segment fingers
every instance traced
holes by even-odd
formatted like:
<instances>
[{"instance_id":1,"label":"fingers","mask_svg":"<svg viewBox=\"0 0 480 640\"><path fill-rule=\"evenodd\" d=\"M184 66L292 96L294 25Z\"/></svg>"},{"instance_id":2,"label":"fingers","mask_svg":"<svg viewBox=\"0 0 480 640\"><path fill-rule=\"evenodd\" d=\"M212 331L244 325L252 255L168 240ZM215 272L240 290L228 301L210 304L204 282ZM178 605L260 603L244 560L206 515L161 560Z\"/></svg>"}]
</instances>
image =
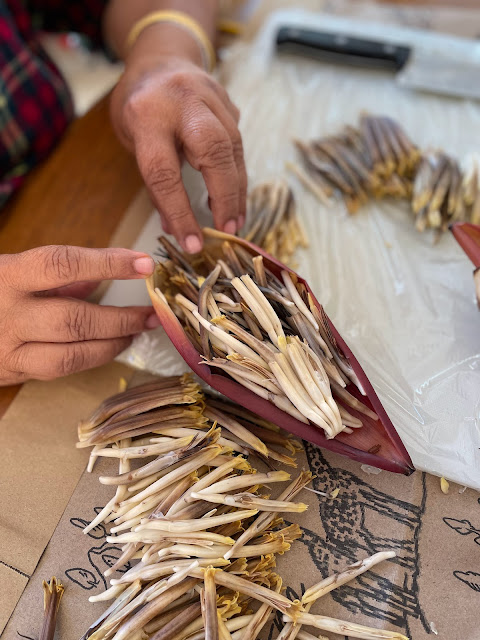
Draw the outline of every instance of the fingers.
<instances>
[{"instance_id":1,"label":"fingers","mask_svg":"<svg viewBox=\"0 0 480 640\"><path fill-rule=\"evenodd\" d=\"M30 343L20 346L15 353L16 367L20 377L24 376L31 378L46 380L52 379L106 364L132 343L130 337L105 340L96 340L64 344L58 343Z\"/></svg>"},{"instance_id":2,"label":"fingers","mask_svg":"<svg viewBox=\"0 0 480 640\"><path fill-rule=\"evenodd\" d=\"M44 292L44 295L51 297L71 297L80 299L84 299L93 293L98 286L98 282L79 282L74 284L61 287Z\"/></svg>"},{"instance_id":3,"label":"fingers","mask_svg":"<svg viewBox=\"0 0 480 640\"><path fill-rule=\"evenodd\" d=\"M224 87L210 77L207 80L208 85L212 91L210 92L210 96L215 95L220 103L227 109L237 126L240 119L240 111L236 106L231 100L227 92ZM210 106L209 100L207 103Z\"/></svg>"},{"instance_id":4,"label":"fingers","mask_svg":"<svg viewBox=\"0 0 480 640\"><path fill-rule=\"evenodd\" d=\"M164 213L159 211L159 213L161 220L162 228L165 234L172 234L168 220L165 215Z\"/></svg>"},{"instance_id":5,"label":"fingers","mask_svg":"<svg viewBox=\"0 0 480 640\"><path fill-rule=\"evenodd\" d=\"M167 68L153 68L142 75L141 82L133 75L129 82L121 81L116 89L124 96L121 105L121 118L114 120L132 142L139 167L151 196L160 214L164 230L174 235L184 250L194 254L202 249L203 238L182 182L181 165L183 157L203 175L209 195L209 200L216 228L235 234L245 219L245 206L247 182L241 138L238 128L239 111L229 98L225 90L209 76L193 65L178 63Z\"/></svg>"},{"instance_id":6,"label":"fingers","mask_svg":"<svg viewBox=\"0 0 480 640\"><path fill-rule=\"evenodd\" d=\"M238 198L239 198L237 231L242 227L245 221L246 209L247 184L248 180L244 157L243 145L241 135L238 127L239 111L229 99L225 91L225 96L222 101L217 95L210 96L207 105L210 109L223 125L229 136L232 143L234 160L236 165L238 176Z\"/></svg>"},{"instance_id":7,"label":"fingers","mask_svg":"<svg viewBox=\"0 0 480 640\"><path fill-rule=\"evenodd\" d=\"M66 343L118 338L135 335L146 329L150 329L158 326L159 322L156 315L151 307L124 307L102 306L76 300L55 298L47 300L43 299L32 301L18 319L15 330L18 340L24 342L41 342Z\"/></svg>"},{"instance_id":8,"label":"fingers","mask_svg":"<svg viewBox=\"0 0 480 640\"><path fill-rule=\"evenodd\" d=\"M196 110L195 115L185 122L181 131L181 137L184 146L186 158L193 167L202 173L209 195L210 205L216 227L229 233L236 233L238 228L239 206L239 177L235 157L238 153L238 149L234 151L234 145L225 127L207 106L203 105Z\"/></svg>"},{"instance_id":9,"label":"fingers","mask_svg":"<svg viewBox=\"0 0 480 640\"><path fill-rule=\"evenodd\" d=\"M165 232L174 234L183 249L190 253L197 253L202 249L203 240L200 228L195 218L186 192L182 182L180 161L177 150L174 145L173 140L160 136L157 146L152 145L152 140L139 140L136 145L137 162L147 187L160 214Z\"/></svg>"},{"instance_id":10,"label":"fingers","mask_svg":"<svg viewBox=\"0 0 480 640\"><path fill-rule=\"evenodd\" d=\"M43 291L73 284L80 281L97 281L115 279L134 279L143 278L154 272L154 260L148 255L125 249L92 249L62 245L57 245L40 247L18 254L3 256L2 274L5 279L17 289L21 291Z\"/></svg>"}]
</instances>

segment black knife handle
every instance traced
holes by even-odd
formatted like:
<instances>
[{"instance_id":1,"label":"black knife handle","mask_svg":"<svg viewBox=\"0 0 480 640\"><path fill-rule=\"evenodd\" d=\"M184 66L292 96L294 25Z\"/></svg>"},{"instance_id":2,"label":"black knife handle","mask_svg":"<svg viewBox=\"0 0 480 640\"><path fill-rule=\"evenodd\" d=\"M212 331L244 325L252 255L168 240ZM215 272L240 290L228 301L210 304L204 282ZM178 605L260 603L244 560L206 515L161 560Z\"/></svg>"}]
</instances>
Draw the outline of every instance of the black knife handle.
<instances>
[{"instance_id":1,"label":"black knife handle","mask_svg":"<svg viewBox=\"0 0 480 640\"><path fill-rule=\"evenodd\" d=\"M293 27L281 27L277 34L276 43L278 51L296 54L330 62L358 66L398 71L405 65L412 50L407 46L358 38L339 33L317 31Z\"/></svg>"}]
</instances>

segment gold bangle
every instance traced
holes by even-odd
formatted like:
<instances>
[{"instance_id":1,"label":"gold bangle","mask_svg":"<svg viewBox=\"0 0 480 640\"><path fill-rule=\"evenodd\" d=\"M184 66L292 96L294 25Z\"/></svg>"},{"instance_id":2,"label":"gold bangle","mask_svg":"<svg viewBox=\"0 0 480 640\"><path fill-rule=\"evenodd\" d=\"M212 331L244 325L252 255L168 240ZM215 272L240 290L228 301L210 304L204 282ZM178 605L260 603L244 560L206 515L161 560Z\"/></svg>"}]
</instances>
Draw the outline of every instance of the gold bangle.
<instances>
[{"instance_id":1,"label":"gold bangle","mask_svg":"<svg viewBox=\"0 0 480 640\"><path fill-rule=\"evenodd\" d=\"M131 48L143 30L150 25L160 22L167 22L175 24L187 30L195 39L201 48L204 65L206 69L210 72L215 68L215 52L212 44L208 36L200 24L190 16L180 11L166 10L159 10L147 14L137 21L132 27L128 35L126 42L127 48Z\"/></svg>"}]
</instances>

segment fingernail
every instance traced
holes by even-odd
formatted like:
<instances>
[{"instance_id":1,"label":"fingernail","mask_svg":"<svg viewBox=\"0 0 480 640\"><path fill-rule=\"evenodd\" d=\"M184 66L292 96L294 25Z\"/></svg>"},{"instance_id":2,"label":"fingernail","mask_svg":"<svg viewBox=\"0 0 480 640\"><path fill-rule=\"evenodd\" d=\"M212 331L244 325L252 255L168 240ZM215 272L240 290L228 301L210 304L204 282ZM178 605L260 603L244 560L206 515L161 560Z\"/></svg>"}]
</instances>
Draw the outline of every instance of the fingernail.
<instances>
[{"instance_id":1,"label":"fingernail","mask_svg":"<svg viewBox=\"0 0 480 640\"><path fill-rule=\"evenodd\" d=\"M134 267L137 273L143 275L151 275L153 272L155 267L154 262L152 258L145 256L147 257L137 258L134 262Z\"/></svg>"},{"instance_id":2,"label":"fingernail","mask_svg":"<svg viewBox=\"0 0 480 640\"><path fill-rule=\"evenodd\" d=\"M227 221L227 222L224 226L224 232L233 235L236 233L237 229L237 222L235 219L231 219Z\"/></svg>"},{"instance_id":3,"label":"fingernail","mask_svg":"<svg viewBox=\"0 0 480 640\"><path fill-rule=\"evenodd\" d=\"M200 252L202 247L202 243L197 235L191 234L186 237L185 242L185 247L188 253L193 254Z\"/></svg>"},{"instance_id":4,"label":"fingernail","mask_svg":"<svg viewBox=\"0 0 480 640\"><path fill-rule=\"evenodd\" d=\"M245 223L245 217L244 215L240 215L238 219L238 228L239 230L242 229Z\"/></svg>"},{"instance_id":5,"label":"fingernail","mask_svg":"<svg viewBox=\"0 0 480 640\"><path fill-rule=\"evenodd\" d=\"M159 319L157 315L153 313L146 319L145 324L145 328L148 329L153 329L157 328L161 324Z\"/></svg>"}]
</instances>

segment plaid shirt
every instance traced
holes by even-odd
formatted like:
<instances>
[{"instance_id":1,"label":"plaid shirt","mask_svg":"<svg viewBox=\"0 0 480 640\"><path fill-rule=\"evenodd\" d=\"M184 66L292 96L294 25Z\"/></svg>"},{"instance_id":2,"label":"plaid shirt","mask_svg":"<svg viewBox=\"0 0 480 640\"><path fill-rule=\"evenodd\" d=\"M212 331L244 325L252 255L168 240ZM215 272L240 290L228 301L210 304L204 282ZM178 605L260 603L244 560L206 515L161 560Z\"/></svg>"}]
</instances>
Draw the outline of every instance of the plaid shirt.
<instances>
[{"instance_id":1,"label":"plaid shirt","mask_svg":"<svg viewBox=\"0 0 480 640\"><path fill-rule=\"evenodd\" d=\"M59 140L73 116L73 105L69 90L63 77L40 45L38 37L40 30L51 31L74 31L85 34L96 45L101 44L101 18L107 0L0 0L0 207L24 180L27 172L50 152Z\"/></svg>"}]
</instances>

